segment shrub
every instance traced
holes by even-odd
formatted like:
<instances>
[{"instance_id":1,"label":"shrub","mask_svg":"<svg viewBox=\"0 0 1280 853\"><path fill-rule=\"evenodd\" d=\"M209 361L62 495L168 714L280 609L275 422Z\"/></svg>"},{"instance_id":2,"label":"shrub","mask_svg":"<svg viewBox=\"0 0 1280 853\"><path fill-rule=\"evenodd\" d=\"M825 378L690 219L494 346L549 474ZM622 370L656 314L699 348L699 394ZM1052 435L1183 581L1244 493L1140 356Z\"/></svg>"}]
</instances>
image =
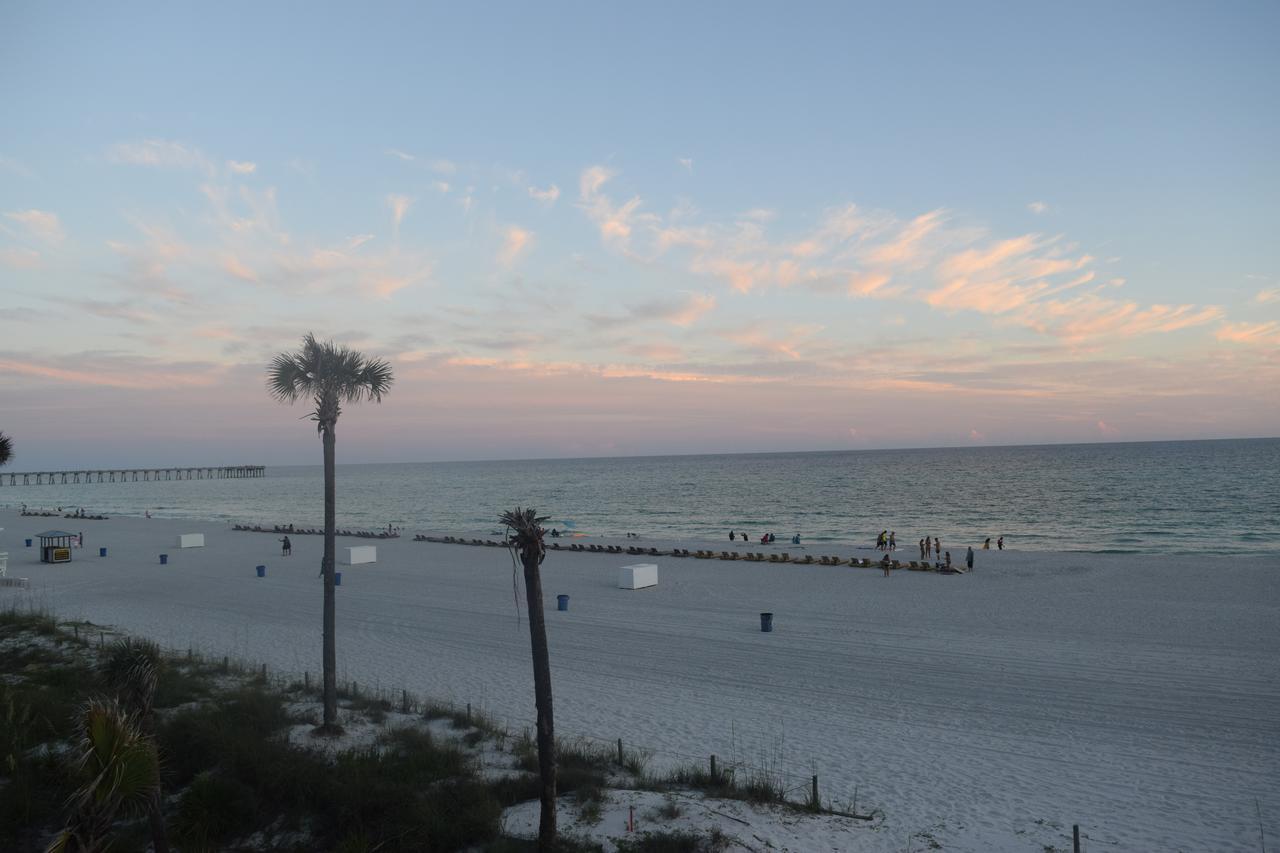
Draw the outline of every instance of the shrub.
<instances>
[{"instance_id":1,"label":"shrub","mask_svg":"<svg viewBox=\"0 0 1280 853\"><path fill-rule=\"evenodd\" d=\"M201 847L249 833L255 825L256 811L253 791L247 786L220 773L206 771L199 773L180 797L173 823L175 836L186 844Z\"/></svg>"}]
</instances>

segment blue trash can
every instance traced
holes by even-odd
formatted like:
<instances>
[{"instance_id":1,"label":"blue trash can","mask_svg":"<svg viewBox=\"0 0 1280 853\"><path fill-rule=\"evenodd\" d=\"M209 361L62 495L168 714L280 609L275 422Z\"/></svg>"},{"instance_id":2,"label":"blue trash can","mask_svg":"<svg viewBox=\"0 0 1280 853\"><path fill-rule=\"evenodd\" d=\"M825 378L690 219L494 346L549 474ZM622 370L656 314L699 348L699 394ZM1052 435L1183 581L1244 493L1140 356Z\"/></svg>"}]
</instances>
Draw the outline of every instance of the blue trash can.
<instances>
[{"instance_id":1,"label":"blue trash can","mask_svg":"<svg viewBox=\"0 0 1280 853\"><path fill-rule=\"evenodd\" d=\"M569 603L570 596L562 594L563 595L557 595L557 607L558 611L567 611Z\"/></svg>"},{"instance_id":2,"label":"blue trash can","mask_svg":"<svg viewBox=\"0 0 1280 853\"><path fill-rule=\"evenodd\" d=\"M99 557L107 557L107 547L99 547Z\"/></svg>"},{"instance_id":3,"label":"blue trash can","mask_svg":"<svg viewBox=\"0 0 1280 853\"><path fill-rule=\"evenodd\" d=\"M763 632L772 632L773 628L772 624L773 616L773 612L760 612L760 630Z\"/></svg>"},{"instance_id":4,"label":"blue trash can","mask_svg":"<svg viewBox=\"0 0 1280 853\"><path fill-rule=\"evenodd\" d=\"M335 572L334 579L335 577L335 586L340 586L342 581L342 572Z\"/></svg>"},{"instance_id":5,"label":"blue trash can","mask_svg":"<svg viewBox=\"0 0 1280 853\"><path fill-rule=\"evenodd\" d=\"M257 565L256 568L256 573L259 578L265 577L266 569L266 565Z\"/></svg>"},{"instance_id":6,"label":"blue trash can","mask_svg":"<svg viewBox=\"0 0 1280 853\"><path fill-rule=\"evenodd\" d=\"M161 565L167 565L168 558L168 554L159 554L159 561Z\"/></svg>"},{"instance_id":7,"label":"blue trash can","mask_svg":"<svg viewBox=\"0 0 1280 853\"><path fill-rule=\"evenodd\" d=\"M25 547L32 547L32 543L33 539L28 538L26 539L25 540Z\"/></svg>"}]
</instances>

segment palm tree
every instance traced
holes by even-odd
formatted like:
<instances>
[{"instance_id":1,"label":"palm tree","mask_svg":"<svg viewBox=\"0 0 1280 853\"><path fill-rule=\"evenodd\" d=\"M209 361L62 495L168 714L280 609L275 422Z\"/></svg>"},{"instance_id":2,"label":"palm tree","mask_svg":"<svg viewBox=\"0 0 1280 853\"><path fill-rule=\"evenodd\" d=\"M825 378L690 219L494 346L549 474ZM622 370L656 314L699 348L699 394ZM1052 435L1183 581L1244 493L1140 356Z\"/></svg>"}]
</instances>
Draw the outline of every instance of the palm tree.
<instances>
[{"instance_id":1,"label":"palm tree","mask_svg":"<svg viewBox=\"0 0 1280 853\"><path fill-rule=\"evenodd\" d=\"M513 531L510 541L514 554L518 554L524 570L532 651L537 721L536 725L539 771L541 780L539 837L538 848L543 853L553 850L556 842L556 762L550 665L543 610L540 565L545 557L544 530L541 524L548 516L539 517L532 508L522 510L518 507L513 511L504 512L498 520Z\"/></svg>"},{"instance_id":2,"label":"palm tree","mask_svg":"<svg viewBox=\"0 0 1280 853\"><path fill-rule=\"evenodd\" d=\"M73 769L80 783L69 799L69 815L67 824L47 849L47 853L97 853L108 848L110 830L117 817L139 814L145 811L153 800L159 777L158 764L154 743L142 733L135 718L113 701L95 700L86 704L81 713L82 729L76 749Z\"/></svg>"},{"instance_id":3,"label":"palm tree","mask_svg":"<svg viewBox=\"0 0 1280 853\"><path fill-rule=\"evenodd\" d=\"M13 458L13 443L11 437L0 431L0 467L5 465Z\"/></svg>"},{"instance_id":4,"label":"palm tree","mask_svg":"<svg viewBox=\"0 0 1280 853\"><path fill-rule=\"evenodd\" d=\"M163 660L158 645L150 641L126 638L116 643L103 664L102 673L109 689L115 693L121 706L136 718L140 732L146 737L154 741L155 733L154 702ZM169 849L162 808L163 797L162 780L158 777L146 810L152 834L154 853L168 853Z\"/></svg>"},{"instance_id":5,"label":"palm tree","mask_svg":"<svg viewBox=\"0 0 1280 853\"><path fill-rule=\"evenodd\" d=\"M379 403L393 382L391 365L380 359L369 359L361 353L327 342L318 342L312 333L307 333L298 352L277 354L268 368L268 390L281 402L293 403L302 397L310 397L315 405L310 417L316 424L323 446L325 491L324 500L325 525L324 550L321 572L324 578L323 631L323 733L338 733L342 730L337 721L335 620L335 457L336 425L343 402L352 403L368 399Z\"/></svg>"}]
</instances>

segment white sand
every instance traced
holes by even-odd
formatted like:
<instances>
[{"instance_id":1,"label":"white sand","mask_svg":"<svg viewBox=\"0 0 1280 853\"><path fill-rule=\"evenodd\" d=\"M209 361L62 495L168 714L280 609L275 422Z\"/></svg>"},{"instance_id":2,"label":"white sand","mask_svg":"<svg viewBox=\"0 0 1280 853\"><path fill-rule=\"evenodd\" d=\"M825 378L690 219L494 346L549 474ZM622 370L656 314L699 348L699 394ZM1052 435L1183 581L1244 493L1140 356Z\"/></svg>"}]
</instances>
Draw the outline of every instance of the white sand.
<instances>
[{"instance_id":1,"label":"white sand","mask_svg":"<svg viewBox=\"0 0 1280 853\"><path fill-rule=\"evenodd\" d=\"M634 557L552 552L543 567L559 734L617 738L655 750L654 767L714 753L783 772L798 789L818 773L823 797L846 807L857 789L857 811L884 810L880 827L841 829L840 841L822 836L822 849L893 851L925 847L924 832L952 851L1070 849L1071 823L1080 823L1088 850L1259 850L1258 799L1269 844L1280 844L1280 560L1143 557L978 551L977 572L961 577L901 571L887 580L876 570L658 558L660 586L636 592L615 589L616 569ZM10 575L31 577L31 590L0 588L0 606L21 600L153 638L167 645L265 662L273 669L317 673L320 647L320 536L293 536L294 556L281 558L276 535L234 532L219 524L129 519L102 522L28 518L0 510ZM377 564L344 568L338 596L338 661L343 680L476 704L517 730L534 720L527 625L516 621L511 558L505 549L426 544L405 539L377 542ZM86 533L87 545L70 565L42 565L21 538L57 527ZM204 549L173 548L178 532L204 532ZM775 632L760 633L758 612L775 611ZM568 613L554 610L558 592L572 596ZM850 549L820 548L810 553L854 554ZM725 548L719 541L682 546Z\"/></svg>"}]
</instances>

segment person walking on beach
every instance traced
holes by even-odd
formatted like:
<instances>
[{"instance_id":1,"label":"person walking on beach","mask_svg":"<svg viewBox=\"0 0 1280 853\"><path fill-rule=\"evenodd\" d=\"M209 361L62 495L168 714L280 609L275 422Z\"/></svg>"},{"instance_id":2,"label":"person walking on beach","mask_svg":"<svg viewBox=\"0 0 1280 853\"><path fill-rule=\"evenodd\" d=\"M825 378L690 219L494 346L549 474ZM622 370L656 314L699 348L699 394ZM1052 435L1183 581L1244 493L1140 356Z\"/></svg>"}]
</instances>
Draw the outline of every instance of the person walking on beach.
<instances>
[{"instance_id":1,"label":"person walking on beach","mask_svg":"<svg viewBox=\"0 0 1280 853\"><path fill-rule=\"evenodd\" d=\"M924 540L925 555L927 558L931 558L933 553L932 548L932 540L927 534Z\"/></svg>"},{"instance_id":2,"label":"person walking on beach","mask_svg":"<svg viewBox=\"0 0 1280 853\"><path fill-rule=\"evenodd\" d=\"M926 540L922 538L919 542L920 558L922 560L924 560L926 556L926 549L925 542Z\"/></svg>"},{"instance_id":3,"label":"person walking on beach","mask_svg":"<svg viewBox=\"0 0 1280 853\"><path fill-rule=\"evenodd\" d=\"M1003 536L1000 536L997 541L998 549L1003 551L1003 547L1004 541Z\"/></svg>"},{"instance_id":4,"label":"person walking on beach","mask_svg":"<svg viewBox=\"0 0 1280 853\"><path fill-rule=\"evenodd\" d=\"M291 555L291 543L289 537L285 536L280 540L282 544L282 556L287 556Z\"/></svg>"},{"instance_id":5,"label":"person walking on beach","mask_svg":"<svg viewBox=\"0 0 1280 853\"><path fill-rule=\"evenodd\" d=\"M891 531L889 535L888 544L888 551L896 551L896 532Z\"/></svg>"},{"instance_id":6,"label":"person walking on beach","mask_svg":"<svg viewBox=\"0 0 1280 853\"><path fill-rule=\"evenodd\" d=\"M887 552L885 554L880 562L885 577L890 577L891 573L891 560Z\"/></svg>"},{"instance_id":7,"label":"person walking on beach","mask_svg":"<svg viewBox=\"0 0 1280 853\"><path fill-rule=\"evenodd\" d=\"M970 545L967 549L966 560L967 567L969 572L973 572L974 562L974 553L972 548Z\"/></svg>"},{"instance_id":8,"label":"person walking on beach","mask_svg":"<svg viewBox=\"0 0 1280 853\"><path fill-rule=\"evenodd\" d=\"M990 541L991 543L990 537L987 537L984 542L983 546L983 550L990 550Z\"/></svg>"},{"instance_id":9,"label":"person walking on beach","mask_svg":"<svg viewBox=\"0 0 1280 853\"><path fill-rule=\"evenodd\" d=\"M940 544L940 540L937 536L934 539L934 552L937 557L941 558L943 554Z\"/></svg>"},{"instance_id":10,"label":"person walking on beach","mask_svg":"<svg viewBox=\"0 0 1280 853\"><path fill-rule=\"evenodd\" d=\"M951 556L948 550L945 555L945 567L949 572L952 568L952 561Z\"/></svg>"}]
</instances>

